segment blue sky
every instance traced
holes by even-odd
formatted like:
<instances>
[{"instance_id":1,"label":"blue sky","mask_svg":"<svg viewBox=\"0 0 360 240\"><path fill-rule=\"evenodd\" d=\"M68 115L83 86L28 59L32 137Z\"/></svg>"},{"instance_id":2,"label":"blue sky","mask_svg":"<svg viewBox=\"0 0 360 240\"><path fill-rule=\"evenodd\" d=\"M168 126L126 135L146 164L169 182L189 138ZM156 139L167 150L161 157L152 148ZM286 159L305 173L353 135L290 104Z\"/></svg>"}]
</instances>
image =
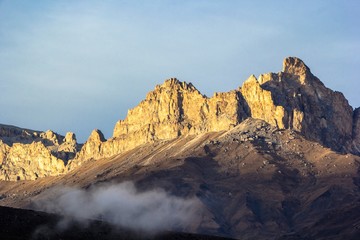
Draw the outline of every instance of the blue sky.
<instances>
[{"instance_id":1,"label":"blue sky","mask_svg":"<svg viewBox=\"0 0 360 240\"><path fill-rule=\"evenodd\" d=\"M288 56L299 56L329 88L343 92L353 107L360 107L360 98L358 81L360 62L360 1L343 0L291 1L188 1L184 0L162 1L74 1L40 1L0 0L0 123L40 130L51 129L62 134L72 130L83 143L94 128L102 130L107 138L111 136L116 121L125 118L128 109L137 105L153 87L171 76L192 83L203 93L210 96L217 91L227 91L237 88L252 74L281 71L283 59Z\"/></svg>"}]
</instances>

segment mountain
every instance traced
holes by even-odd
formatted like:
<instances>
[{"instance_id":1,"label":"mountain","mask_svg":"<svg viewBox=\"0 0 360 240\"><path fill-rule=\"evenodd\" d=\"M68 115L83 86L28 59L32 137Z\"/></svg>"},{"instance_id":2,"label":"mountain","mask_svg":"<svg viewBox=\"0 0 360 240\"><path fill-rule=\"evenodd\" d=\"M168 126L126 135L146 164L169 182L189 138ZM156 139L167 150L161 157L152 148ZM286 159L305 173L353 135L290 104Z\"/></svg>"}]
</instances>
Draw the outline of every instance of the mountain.
<instances>
[{"instance_id":1,"label":"mountain","mask_svg":"<svg viewBox=\"0 0 360 240\"><path fill-rule=\"evenodd\" d=\"M37 131L6 125L0 124L0 180L8 180L13 181L26 179L30 180L34 180L40 177L55 176L65 172L65 165L69 159L74 159L76 152L82 147L76 141L75 133L68 132L66 136L62 136L50 130L45 132Z\"/></svg>"},{"instance_id":2,"label":"mountain","mask_svg":"<svg viewBox=\"0 0 360 240\"><path fill-rule=\"evenodd\" d=\"M114 129L113 138L99 142L94 152L87 148L70 164L70 169L85 160L93 158L109 157L133 148L141 144L183 136L216 131L229 130L249 117L263 120L280 129L291 129L304 135L307 139L316 141L339 152L358 154L360 145L359 138L359 110L354 111L342 94L326 88L322 82L312 74L309 68L299 58L285 58L283 65L283 69L279 74L272 73L260 75L258 80L254 76L250 76L239 89L223 93L215 93L213 97L208 98L200 93L191 83L181 82L174 78L167 80L164 84L156 86L139 105L129 111L126 118L117 122ZM94 144L93 133L87 143Z\"/></svg>"},{"instance_id":3,"label":"mountain","mask_svg":"<svg viewBox=\"0 0 360 240\"><path fill-rule=\"evenodd\" d=\"M353 110L343 95L327 88L299 58L285 58L281 72L249 77L240 88L229 92L215 94L210 98L203 95L190 83L181 82L173 78L154 88L138 106L128 111L127 118L116 123L112 139L105 139L100 130L94 130L83 146L76 143L75 136L70 134L65 137L52 133L33 131L7 126L2 127L0 150L2 178L9 181L0 181L0 205L25 208L38 208L44 199L54 199L59 202L59 197L49 190L64 186L89 189L106 183L116 185L131 180L140 193L160 188L172 196L184 199L192 199L197 205L196 217L181 227L182 231L245 239L358 239L360 235L360 152L360 108ZM59 157L64 145L73 146L63 158ZM54 167L54 162L59 163L60 167Z\"/></svg>"},{"instance_id":4,"label":"mountain","mask_svg":"<svg viewBox=\"0 0 360 240\"><path fill-rule=\"evenodd\" d=\"M52 197L53 193L48 191L60 186L77 187L88 189L95 185L107 183L119 184L125 181L134 181L140 192L160 188L172 195L186 199L194 196L199 204L197 218L182 230L184 231L246 239L275 239L290 233L300 234L303 239L339 239L358 239L360 218L357 210L360 206L360 177L358 172L360 157L350 154L339 154L315 142L306 140L303 136L291 130L281 130L261 120L249 118L231 130L193 135L141 145L115 157L90 160L67 174L55 177L41 178L35 181L0 182L1 205L25 208L36 208L37 203ZM334 227L337 232L334 238ZM348 218L350 212L353 216Z\"/></svg>"}]
</instances>

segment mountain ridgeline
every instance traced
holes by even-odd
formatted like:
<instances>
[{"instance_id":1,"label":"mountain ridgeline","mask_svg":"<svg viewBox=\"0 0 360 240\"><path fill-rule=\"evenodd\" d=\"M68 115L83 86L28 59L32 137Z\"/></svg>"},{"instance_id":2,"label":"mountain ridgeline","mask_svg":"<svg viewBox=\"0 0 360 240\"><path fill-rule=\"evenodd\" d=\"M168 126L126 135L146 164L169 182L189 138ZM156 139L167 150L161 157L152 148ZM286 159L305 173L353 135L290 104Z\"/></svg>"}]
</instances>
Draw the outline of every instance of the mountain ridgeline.
<instances>
[{"instance_id":1,"label":"mountain ridgeline","mask_svg":"<svg viewBox=\"0 0 360 240\"><path fill-rule=\"evenodd\" d=\"M113 137L106 140L100 130L94 130L84 145L77 144L74 133L68 133L64 137L50 131L44 132L33 131L5 125L0 125L0 180L33 180L41 177L59 175L74 169L91 159L95 160L115 156L143 144L212 132L228 131L241 123L248 118L260 119L278 129L289 129L302 135L308 140L317 142L324 146L341 153L360 154L360 108L353 110L342 93L330 90L315 76L311 72L302 60L294 57L289 57L284 60L282 72L262 74L257 79L253 74L239 88L228 92L216 93L210 98L203 95L190 83L182 82L174 78L168 79L161 85L157 85L138 106L129 110L126 118L117 122L114 129Z\"/></svg>"}]
</instances>

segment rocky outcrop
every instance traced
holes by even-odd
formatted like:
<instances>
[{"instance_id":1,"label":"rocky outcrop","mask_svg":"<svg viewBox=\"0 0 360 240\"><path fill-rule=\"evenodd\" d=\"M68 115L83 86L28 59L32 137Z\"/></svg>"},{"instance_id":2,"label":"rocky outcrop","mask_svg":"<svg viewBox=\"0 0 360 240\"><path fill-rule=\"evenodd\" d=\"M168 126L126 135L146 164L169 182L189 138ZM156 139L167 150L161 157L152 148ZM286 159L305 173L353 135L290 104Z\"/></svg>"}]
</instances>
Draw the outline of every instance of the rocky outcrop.
<instances>
[{"instance_id":1,"label":"rocky outcrop","mask_svg":"<svg viewBox=\"0 0 360 240\"><path fill-rule=\"evenodd\" d=\"M0 180L33 180L42 177L59 175L65 171L65 165L69 159L73 159L80 146L76 141L75 134L68 132L65 137L64 137L50 130L43 132L19 128L17 127L5 125L0 125Z\"/></svg>"},{"instance_id":2,"label":"rocky outcrop","mask_svg":"<svg viewBox=\"0 0 360 240\"><path fill-rule=\"evenodd\" d=\"M285 114L285 110L283 106L277 105L274 102L271 91L264 89L254 75L252 75L244 82L241 88L241 91L250 110L250 115L251 117L264 120L274 126L276 126L282 129L285 128L284 121Z\"/></svg>"},{"instance_id":3,"label":"rocky outcrop","mask_svg":"<svg viewBox=\"0 0 360 240\"><path fill-rule=\"evenodd\" d=\"M103 151L101 151L102 143L106 141L106 140L103 134L100 130L96 129L92 131L92 132L88 139L82 147L76 157L78 159L93 159L91 158L97 159L103 157ZM81 165L82 161L78 161L74 160L76 161L70 161L69 164L68 168L71 169Z\"/></svg>"},{"instance_id":4,"label":"rocky outcrop","mask_svg":"<svg viewBox=\"0 0 360 240\"><path fill-rule=\"evenodd\" d=\"M215 93L212 98L208 98L201 94L191 83L181 82L174 78L168 80L162 85L156 86L155 90L151 92L147 95L146 99L133 109L129 110L128 114L125 120L120 120L115 127L113 137L118 138L125 136L134 135L137 142L143 143L161 139L169 139L188 134L195 134L213 131L226 130L236 125L248 116L245 108L242 104L240 91L233 91L225 93Z\"/></svg>"},{"instance_id":5,"label":"rocky outcrop","mask_svg":"<svg viewBox=\"0 0 360 240\"><path fill-rule=\"evenodd\" d=\"M56 158L51 152L42 142L35 142L28 144L14 143L12 147L5 147L5 154L3 154L3 160L0 169L0 179L13 181L18 180L34 180L40 177L51 176L55 176L60 174L64 172L65 168L64 163L61 159Z\"/></svg>"},{"instance_id":6,"label":"rocky outcrop","mask_svg":"<svg viewBox=\"0 0 360 240\"><path fill-rule=\"evenodd\" d=\"M360 109L354 111L342 93L330 90L316 77L312 74L309 67L299 58L289 57L284 60L282 72L262 74L257 78L253 75L246 80L240 88L229 92L217 93L209 98L201 94L191 83L181 82L175 78L168 79L161 85L155 87L138 106L129 110L126 118L117 122L114 129L113 137L107 140L99 130L94 130L89 138L80 151L74 135L70 133L63 138L51 131L43 132L28 130L0 128L2 140L10 146L1 148L0 156L5 154L14 142L42 142L51 152L56 157L65 161L72 159L66 168L71 170L89 159L96 159L113 156L143 144L161 140L173 139L181 136L199 134L208 132L229 130L249 117L260 119L279 129L290 129L300 133L308 139L318 142L339 152L348 152L360 154Z\"/></svg>"},{"instance_id":7,"label":"rocky outcrop","mask_svg":"<svg viewBox=\"0 0 360 240\"><path fill-rule=\"evenodd\" d=\"M359 153L352 141L359 135L353 134L353 113L352 108L341 93L326 88L322 82L310 72L310 68L306 66L304 62L297 58L289 57L284 60L282 72L263 74L258 79L253 75L248 78L239 89L223 93L215 93L213 97L208 98L200 93L191 83L181 82L174 78L167 80L161 85L156 86L139 105L129 111L126 118L117 122L114 130L113 137L107 141L100 143L99 152L91 156L96 158L111 156L130 149L142 144L164 139L170 139L189 134L197 134L206 132L227 130L235 126L248 117L261 119L280 129L292 129L302 134L309 139L320 143L337 151Z\"/></svg>"},{"instance_id":8,"label":"rocky outcrop","mask_svg":"<svg viewBox=\"0 0 360 240\"><path fill-rule=\"evenodd\" d=\"M96 159L115 155L145 143L153 142L158 140L171 139L184 135L204 133L205 132L227 130L235 126L240 122L248 117L248 111L246 107L243 103L241 93L237 90L224 93L215 93L213 97L208 98L200 93L191 83L181 82L174 77L155 87L154 91L149 92L146 97L138 106L133 109L129 110L126 118L117 122L114 130L113 137L107 141L93 141L94 131L76 158L68 167L72 169L84 160L92 158Z\"/></svg>"},{"instance_id":9,"label":"rocky outcrop","mask_svg":"<svg viewBox=\"0 0 360 240\"><path fill-rule=\"evenodd\" d=\"M1 141L11 147L14 143L29 144L33 142L41 142L49 149L55 154L63 155L63 157L59 157L65 161L66 161L74 157L74 155L81 147L81 145L77 143L75 134L71 132L66 133L65 137L50 130L44 132L26 129L8 125L4 125L0 124L0 137ZM73 153L73 155L70 154Z\"/></svg>"},{"instance_id":10,"label":"rocky outcrop","mask_svg":"<svg viewBox=\"0 0 360 240\"><path fill-rule=\"evenodd\" d=\"M353 114L352 108L341 92L335 92L325 87L323 83L311 73L309 68L298 58L288 58L284 60L282 72L277 73L261 74L258 80L253 76L243 84L241 91L250 109L252 117L262 119L269 123L282 129L286 128L295 130L301 133L309 139L314 140L337 151L352 151L345 146L351 141L352 137Z\"/></svg>"}]
</instances>

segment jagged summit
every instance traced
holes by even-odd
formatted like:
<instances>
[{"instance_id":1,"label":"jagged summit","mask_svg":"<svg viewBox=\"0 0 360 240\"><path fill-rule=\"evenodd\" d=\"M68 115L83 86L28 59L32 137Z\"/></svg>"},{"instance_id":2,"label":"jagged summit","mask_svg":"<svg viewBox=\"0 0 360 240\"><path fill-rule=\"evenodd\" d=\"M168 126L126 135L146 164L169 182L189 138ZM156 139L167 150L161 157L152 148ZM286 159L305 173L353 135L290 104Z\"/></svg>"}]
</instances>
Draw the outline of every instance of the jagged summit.
<instances>
[{"instance_id":1,"label":"jagged summit","mask_svg":"<svg viewBox=\"0 0 360 240\"><path fill-rule=\"evenodd\" d=\"M147 94L146 98L135 107L129 110L126 118L117 122L114 128L113 137L106 140L100 130L94 130L80 151L78 151L73 136L61 137L50 131L39 133L33 132L48 142L49 146L58 146L65 142L63 147L52 147L51 151L56 155L60 148L76 153L76 157L69 162L67 169L73 169L89 159L96 159L113 156L141 145L158 141L174 139L183 136L230 130L249 117L262 120L279 129L291 129L301 134L310 140L318 142L336 151L360 154L360 117L359 110L354 111L344 96L325 87L323 83L312 74L310 70L303 61L295 57L288 57L283 62L282 72L261 74L258 79L253 74L244 82L240 88L228 92L216 93L210 98L202 94L190 83L182 82L175 78L168 79L162 84L157 86ZM13 160L7 159L5 165L11 165ZM5 147L4 157L9 150ZM6 142L6 138L2 137L3 142ZM21 142L20 138L16 141Z\"/></svg>"},{"instance_id":2,"label":"jagged summit","mask_svg":"<svg viewBox=\"0 0 360 240\"><path fill-rule=\"evenodd\" d=\"M89 137L87 141L90 142L90 141L95 142L102 142L106 141L106 140L102 132L98 129L94 129Z\"/></svg>"},{"instance_id":3,"label":"jagged summit","mask_svg":"<svg viewBox=\"0 0 360 240\"><path fill-rule=\"evenodd\" d=\"M133 181L140 195L148 190L161 189L172 195L195 200L198 219L192 219L182 231L224 235L240 239L358 239L360 218L360 174L359 170L360 156L360 108L353 110L343 95L325 87L310 71L299 58L286 58L283 71L263 74L257 78L253 75L235 90L215 94L210 98L203 96L192 84L170 79L155 87L139 105L129 110L126 118L116 123L113 137L106 140L100 130L94 130L81 148L77 148L75 135L69 132L64 138L51 131L32 133L37 136L35 141L29 143L29 131L0 129L0 179L13 181L34 179L49 176L54 177L31 181L10 182L0 181L0 205L23 207L47 199L57 208L59 202L68 209L79 208L85 202L81 201L72 208L73 196L67 204L53 190L59 186L87 188L92 196L97 186L113 193L118 191L103 184L115 184L129 180ZM77 152L68 163L56 157L64 152ZM110 219L102 216L114 216L107 211L92 216ZM11 146L4 141L16 135Z\"/></svg>"},{"instance_id":4,"label":"jagged summit","mask_svg":"<svg viewBox=\"0 0 360 240\"><path fill-rule=\"evenodd\" d=\"M168 78L170 79L166 79L162 85L158 85L158 86L166 88L166 87L175 88L173 87L177 86L184 89L194 88L195 87L191 84L193 83L188 83L184 81L181 81L176 78Z\"/></svg>"},{"instance_id":5,"label":"jagged summit","mask_svg":"<svg viewBox=\"0 0 360 240\"><path fill-rule=\"evenodd\" d=\"M282 72L297 75L303 75L310 74L311 72L309 67L300 59L296 57L288 57L284 59L283 63L283 67Z\"/></svg>"},{"instance_id":6,"label":"jagged summit","mask_svg":"<svg viewBox=\"0 0 360 240\"><path fill-rule=\"evenodd\" d=\"M156 86L139 105L129 111L125 120L120 120L115 127L113 137L124 139L132 135L131 139L141 139L141 141L137 140L137 144L149 142L161 139L169 139L188 134L197 134L205 132L227 130L249 117L261 119L281 129L292 129L301 133L310 139L321 143L338 151L355 151L350 145L359 145L353 143L353 111L344 96L325 87L323 83L312 74L309 67L300 59L295 57L288 57L283 62L283 70L278 73L261 74L258 80L253 74L245 81L239 89L224 93L218 93L210 98L205 97L190 83L182 82L175 78L168 79L161 85Z\"/></svg>"},{"instance_id":7,"label":"jagged summit","mask_svg":"<svg viewBox=\"0 0 360 240\"><path fill-rule=\"evenodd\" d=\"M77 140L76 141L76 136L75 134L71 132L67 132L63 140L64 142L69 143L76 142Z\"/></svg>"},{"instance_id":8,"label":"jagged summit","mask_svg":"<svg viewBox=\"0 0 360 240\"><path fill-rule=\"evenodd\" d=\"M6 125L0 125L0 180L25 180L23 179L33 180L41 177L59 175L65 171L65 165L69 159L73 159L81 146L76 141L75 134L70 132L67 133L65 137L50 130L44 132L20 128L18 127Z\"/></svg>"},{"instance_id":9,"label":"jagged summit","mask_svg":"<svg viewBox=\"0 0 360 240\"><path fill-rule=\"evenodd\" d=\"M253 74L251 75L250 75L248 79L243 82L245 83L257 83L258 81L258 80L254 74Z\"/></svg>"},{"instance_id":10,"label":"jagged summit","mask_svg":"<svg viewBox=\"0 0 360 240\"><path fill-rule=\"evenodd\" d=\"M161 94L161 92L166 91L172 91L172 92L176 91L180 91L180 92L184 91L191 92L195 92L199 94L201 94L192 83L188 83L184 81L181 81L176 78L170 78L166 80L165 80L163 84L157 85L156 86L154 90L148 93L147 98L148 99L154 98L154 95Z\"/></svg>"}]
</instances>

